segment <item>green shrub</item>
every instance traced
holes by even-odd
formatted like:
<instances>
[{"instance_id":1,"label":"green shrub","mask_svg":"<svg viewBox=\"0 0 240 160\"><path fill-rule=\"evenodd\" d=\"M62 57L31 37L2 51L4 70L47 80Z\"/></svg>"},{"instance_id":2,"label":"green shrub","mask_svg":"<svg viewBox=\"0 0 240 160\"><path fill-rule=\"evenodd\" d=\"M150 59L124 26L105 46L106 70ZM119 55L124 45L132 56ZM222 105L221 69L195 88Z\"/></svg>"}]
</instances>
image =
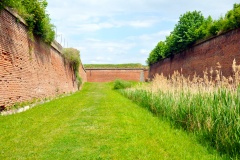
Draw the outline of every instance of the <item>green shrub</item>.
<instances>
[{"instance_id":1,"label":"green shrub","mask_svg":"<svg viewBox=\"0 0 240 160\"><path fill-rule=\"evenodd\" d=\"M121 89L130 88L132 85L132 83L130 82L119 79L116 79L114 82L114 89Z\"/></svg>"},{"instance_id":2,"label":"green shrub","mask_svg":"<svg viewBox=\"0 0 240 160\"><path fill-rule=\"evenodd\" d=\"M167 47L166 49L166 43L161 41L157 44L157 45L151 52L149 58L147 59L147 63L150 64L154 63L161 59L165 58L166 51Z\"/></svg>"},{"instance_id":3,"label":"green shrub","mask_svg":"<svg viewBox=\"0 0 240 160\"><path fill-rule=\"evenodd\" d=\"M81 84L82 86L82 79L77 71L76 73L75 71L77 83L78 89L79 91Z\"/></svg>"},{"instance_id":4,"label":"green shrub","mask_svg":"<svg viewBox=\"0 0 240 160\"><path fill-rule=\"evenodd\" d=\"M41 37L45 42L50 44L54 39L55 35L54 29L54 25L50 23L50 19L48 14L46 14L46 8L48 4L46 0L40 0L42 1L36 0L2 0L0 3L0 9L3 9L4 7L8 7L12 8L17 11L20 16L27 22L29 33L33 34L33 33Z\"/></svg>"},{"instance_id":5,"label":"green shrub","mask_svg":"<svg viewBox=\"0 0 240 160\"><path fill-rule=\"evenodd\" d=\"M204 17L201 13L201 12L194 11L192 12L187 12L183 15L181 15L178 23L175 27L173 33L172 31L173 37L173 43L171 47L173 48L173 52L175 52L175 53L184 49L198 40L201 36L197 31L198 28L201 27L204 22Z\"/></svg>"},{"instance_id":6,"label":"green shrub","mask_svg":"<svg viewBox=\"0 0 240 160\"><path fill-rule=\"evenodd\" d=\"M63 53L64 58L73 66L73 69L75 73L77 83L78 87L78 89L79 89L82 83L82 80L79 74L79 67L81 63L80 56L80 51L76 49L72 48L64 48L62 53Z\"/></svg>"},{"instance_id":7,"label":"green shrub","mask_svg":"<svg viewBox=\"0 0 240 160\"><path fill-rule=\"evenodd\" d=\"M222 28L223 20L222 16L219 20L214 21L209 25L208 34L206 35L210 36L214 36L220 33L220 32Z\"/></svg>"},{"instance_id":8,"label":"green shrub","mask_svg":"<svg viewBox=\"0 0 240 160\"><path fill-rule=\"evenodd\" d=\"M225 14L225 18L226 22L224 26L223 24L223 29L224 31L232 29L239 28L240 26L240 4L234 4L233 9L227 12L226 16Z\"/></svg>"},{"instance_id":9,"label":"green shrub","mask_svg":"<svg viewBox=\"0 0 240 160\"><path fill-rule=\"evenodd\" d=\"M64 48L63 51L63 55L65 59L66 59L73 65L74 69L74 70L78 70L80 63L81 63L80 58L80 51L76 49L72 48Z\"/></svg>"}]
</instances>

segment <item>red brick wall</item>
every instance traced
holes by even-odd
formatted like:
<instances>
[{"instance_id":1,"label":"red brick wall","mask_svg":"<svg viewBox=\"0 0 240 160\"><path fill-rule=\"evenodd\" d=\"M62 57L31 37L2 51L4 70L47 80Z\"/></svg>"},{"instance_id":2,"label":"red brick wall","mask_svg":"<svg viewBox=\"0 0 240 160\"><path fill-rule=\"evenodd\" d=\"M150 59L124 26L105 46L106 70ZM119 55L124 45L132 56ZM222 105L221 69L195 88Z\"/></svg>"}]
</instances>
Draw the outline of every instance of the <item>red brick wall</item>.
<instances>
[{"instance_id":1,"label":"red brick wall","mask_svg":"<svg viewBox=\"0 0 240 160\"><path fill-rule=\"evenodd\" d=\"M129 80L134 81L140 81L141 73L143 77L141 78L144 80L146 79L148 75L148 71L146 71L142 69L86 69L87 77L88 82L108 82L113 81L117 79Z\"/></svg>"},{"instance_id":2,"label":"red brick wall","mask_svg":"<svg viewBox=\"0 0 240 160\"><path fill-rule=\"evenodd\" d=\"M85 82L87 82L87 76L86 71L83 66L82 63L79 68L79 74L82 79L83 84Z\"/></svg>"},{"instance_id":3,"label":"red brick wall","mask_svg":"<svg viewBox=\"0 0 240 160\"><path fill-rule=\"evenodd\" d=\"M151 64L149 76L151 78L157 73L162 73L166 76L171 75L177 69L180 73L182 67L182 73L186 76L193 76L196 71L196 75L203 76L203 71L208 69L208 72L212 66L212 70L216 70L217 63L219 62L222 68L221 69L224 76L227 77L232 75L232 64L234 59L236 59L237 64L240 64L240 29L236 29L210 39L201 43L199 43L185 51L170 58L165 59L158 62L152 65Z\"/></svg>"},{"instance_id":4,"label":"red brick wall","mask_svg":"<svg viewBox=\"0 0 240 160\"><path fill-rule=\"evenodd\" d=\"M55 96L64 93L73 92L77 90L77 85L75 81L75 76L72 67L63 58L58 50L57 43L51 46L44 43L35 36L34 41L30 40L26 26L22 22L18 22L16 18L10 12L3 10L0 14L0 108L11 105L17 102L29 101L29 100ZM83 71L81 74L84 75Z\"/></svg>"}]
</instances>

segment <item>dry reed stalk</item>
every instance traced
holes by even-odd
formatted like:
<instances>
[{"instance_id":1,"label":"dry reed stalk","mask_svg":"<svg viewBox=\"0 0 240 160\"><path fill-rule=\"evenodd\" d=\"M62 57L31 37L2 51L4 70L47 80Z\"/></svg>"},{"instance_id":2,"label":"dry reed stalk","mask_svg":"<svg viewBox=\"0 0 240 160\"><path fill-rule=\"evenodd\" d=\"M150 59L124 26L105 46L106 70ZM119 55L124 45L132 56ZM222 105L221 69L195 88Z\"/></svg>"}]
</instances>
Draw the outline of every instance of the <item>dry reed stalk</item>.
<instances>
[{"instance_id":1,"label":"dry reed stalk","mask_svg":"<svg viewBox=\"0 0 240 160\"><path fill-rule=\"evenodd\" d=\"M224 88L231 91L236 91L237 88L240 82L240 65L236 65L236 62L234 58L232 66L233 72L233 76L227 77L223 76L222 74L221 67L220 63L217 63L216 69L214 72L211 66L209 73L207 67L203 73L203 78L199 77L196 73L193 76L192 80L190 80L190 77L184 77L182 73L182 68L180 74L178 71L174 71L174 73L170 76L168 78L163 76L163 74L156 74L151 84L151 92L155 93L159 91L175 93L179 91L189 91L192 93L213 92L219 90L220 88ZM213 79L213 75L215 72L215 79Z\"/></svg>"},{"instance_id":2,"label":"dry reed stalk","mask_svg":"<svg viewBox=\"0 0 240 160\"><path fill-rule=\"evenodd\" d=\"M174 125L182 127L187 130L193 132L210 140L210 142L216 149L221 151L224 153L239 154L240 140L240 133L238 129L240 126L239 119L240 121L240 89L239 85L240 81L240 65L237 65L235 59L232 65L233 75L229 77L226 77L222 75L220 62L217 66L215 70L206 68L203 72L203 78L201 78L195 74L190 81L190 77L184 77L181 69L181 72L175 71L172 76L165 77L163 74L156 74L152 82L146 85L140 85L139 87L129 90L124 91L126 96L149 109L154 113L163 117L171 121Z\"/></svg>"}]
</instances>

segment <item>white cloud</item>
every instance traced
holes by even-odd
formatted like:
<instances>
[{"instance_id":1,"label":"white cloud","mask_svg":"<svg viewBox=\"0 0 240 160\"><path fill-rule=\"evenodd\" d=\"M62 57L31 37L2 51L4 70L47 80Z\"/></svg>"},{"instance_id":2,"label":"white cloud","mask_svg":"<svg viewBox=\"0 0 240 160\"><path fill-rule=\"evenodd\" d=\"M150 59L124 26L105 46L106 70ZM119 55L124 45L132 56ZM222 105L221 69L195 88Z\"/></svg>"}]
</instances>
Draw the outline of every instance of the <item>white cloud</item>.
<instances>
[{"instance_id":1,"label":"white cloud","mask_svg":"<svg viewBox=\"0 0 240 160\"><path fill-rule=\"evenodd\" d=\"M62 44L64 39L68 41L70 46L80 49L83 63L124 63L137 62L144 63L149 53L160 40L165 40L165 38L172 30L175 24L177 23L179 16L187 11L197 10L201 11L206 16L210 15L214 18L218 18L220 15L224 15L226 11L231 9L234 3L239 3L238 0L218 0L217 2L214 0L203 1L175 0L128 0L127 2L122 0L103 0L99 1L93 0L70 0L66 1L52 0L48 0L49 6L47 9L54 24L56 25L58 34L62 36ZM111 34L108 34L108 30L111 30ZM57 38L60 42L60 37Z\"/></svg>"},{"instance_id":2,"label":"white cloud","mask_svg":"<svg viewBox=\"0 0 240 160\"><path fill-rule=\"evenodd\" d=\"M108 21L104 22L104 21L98 23L94 22L97 20L93 20L92 22L88 23L83 23L75 24L71 25L71 29L70 32L68 30L68 33L73 33L79 32L83 33L90 32L95 32L99 30L113 28L127 27L140 28L145 28L153 26L153 25L158 22L155 20L150 20L134 21L136 20L128 21ZM98 19L97 21L99 21Z\"/></svg>"},{"instance_id":3,"label":"white cloud","mask_svg":"<svg viewBox=\"0 0 240 160\"><path fill-rule=\"evenodd\" d=\"M114 48L112 47L108 47L107 50L108 52L113 53L114 52Z\"/></svg>"},{"instance_id":4,"label":"white cloud","mask_svg":"<svg viewBox=\"0 0 240 160\"><path fill-rule=\"evenodd\" d=\"M143 49L142 48L139 52L141 53L139 54L148 55L149 55L149 50Z\"/></svg>"},{"instance_id":5,"label":"white cloud","mask_svg":"<svg viewBox=\"0 0 240 160\"><path fill-rule=\"evenodd\" d=\"M218 0L218 3L214 0L202 1L197 1L181 0L177 1L173 0L128 0L127 2L122 0L103 0L99 1L93 0L75 0L61 1L59 4L59 0L48 0L49 5L48 9L50 10L51 16L57 17L63 15L70 15L72 16L79 15L91 17L97 17L106 16L110 17L116 15L122 14L137 13L146 13L151 12L158 13L162 13L167 16L171 15L175 15L179 18L179 15L184 13L188 10L200 10L209 15L208 13L218 14L230 9L234 3L240 3L236 0Z\"/></svg>"},{"instance_id":6,"label":"white cloud","mask_svg":"<svg viewBox=\"0 0 240 160\"><path fill-rule=\"evenodd\" d=\"M75 30L77 31L84 32L94 32L98 30L110 28L114 27L113 26L113 24L109 23L93 23L89 24L81 24L77 26L76 26Z\"/></svg>"},{"instance_id":7,"label":"white cloud","mask_svg":"<svg viewBox=\"0 0 240 160\"><path fill-rule=\"evenodd\" d=\"M154 25L155 21L133 21L129 22L129 25L135 27L152 27L150 26Z\"/></svg>"},{"instance_id":8,"label":"white cloud","mask_svg":"<svg viewBox=\"0 0 240 160\"><path fill-rule=\"evenodd\" d=\"M154 45L158 43L160 41L164 41L167 35L169 35L171 31L169 30L162 30L164 31L155 32L157 33L145 34L137 36L131 36L126 38L126 40L134 41L138 43L139 45L139 42L142 42L142 45L144 45L144 43L154 43Z\"/></svg>"},{"instance_id":9,"label":"white cloud","mask_svg":"<svg viewBox=\"0 0 240 160\"><path fill-rule=\"evenodd\" d=\"M136 36L128 37L119 41L104 41L99 39L89 38L82 41L78 43L85 47L81 48L79 48L81 51L81 57L83 61L83 62L92 63L129 63L133 62L137 63L141 63L145 64L145 60L147 59L148 55L155 46L159 41L159 39L164 39L165 37L169 32L170 31L162 31L154 33ZM139 49L137 48L142 47Z\"/></svg>"}]
</instances>

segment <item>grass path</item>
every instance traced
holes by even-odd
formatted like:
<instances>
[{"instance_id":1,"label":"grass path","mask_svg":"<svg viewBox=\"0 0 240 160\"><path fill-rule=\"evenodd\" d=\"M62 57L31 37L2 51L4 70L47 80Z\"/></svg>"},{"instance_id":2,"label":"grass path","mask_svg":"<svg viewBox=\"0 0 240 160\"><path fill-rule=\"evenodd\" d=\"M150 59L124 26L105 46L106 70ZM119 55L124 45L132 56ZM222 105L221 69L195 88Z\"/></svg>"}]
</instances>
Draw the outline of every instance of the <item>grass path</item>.
<instances>
[{"instance_id":1,"label":"grass path","mask_svg":"<svg viewBox=\"0 0 240 160\"><path fill-rule=\"evenodd\" d=\"M180 130L172 129L168 123L161 121L146 110L136 105L110 88L113 87L108 83L86 83L81 91L71 96L52 101L34 108L23 113L4 117L0 117L0 159L62 159L70 160L79 159L144 159L149 160L154 159L173 160L190 159L188 160L201 159L206 160L221 159L214 151L210 151L206 148L197 143L196 139L192 136L190 136Z\"/></svg>"}]
</instances>

